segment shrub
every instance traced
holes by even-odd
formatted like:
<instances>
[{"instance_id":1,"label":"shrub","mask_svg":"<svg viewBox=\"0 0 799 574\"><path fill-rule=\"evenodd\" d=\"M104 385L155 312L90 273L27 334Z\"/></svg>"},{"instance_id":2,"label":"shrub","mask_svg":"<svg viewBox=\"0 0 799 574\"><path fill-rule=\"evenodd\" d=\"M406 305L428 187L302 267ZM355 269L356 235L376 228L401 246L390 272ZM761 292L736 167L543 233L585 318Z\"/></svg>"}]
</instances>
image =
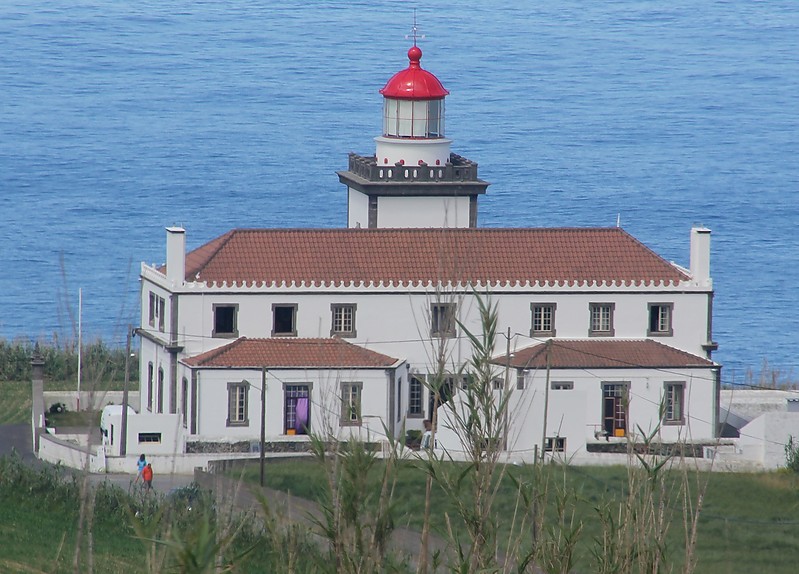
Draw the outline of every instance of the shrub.
<instances>
[{"instance_id":1,"label":"shrub","mask_svg":"<svg viewBox=\"0 0 799 574\"><path fill-rule=\"evenodd\" d=\"M796 443L793 436L789 436L788 441L784 448L785 449L786 465L787 469L795 473L799 473L799 444Z\"/></svg>"}]
</instances>

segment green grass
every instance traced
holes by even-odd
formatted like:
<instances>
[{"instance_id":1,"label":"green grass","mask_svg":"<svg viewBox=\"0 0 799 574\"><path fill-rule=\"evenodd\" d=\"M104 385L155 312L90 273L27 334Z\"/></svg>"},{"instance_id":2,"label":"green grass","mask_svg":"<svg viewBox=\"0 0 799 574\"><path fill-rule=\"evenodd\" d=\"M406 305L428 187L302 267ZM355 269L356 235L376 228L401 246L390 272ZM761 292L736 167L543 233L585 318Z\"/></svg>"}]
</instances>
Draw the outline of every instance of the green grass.
<instances>
[{"instance_id":1,"label":"green grass","mask_svg":"<svg viewBox=\"0 0 799 574\"><path fill-rule=\"evenodd\" d=\"M79 479L58 467L47 466L42 470L34 470L25 466L18 457L0 457L0 573L46 572L56 574L88 571L88 535L82 537L80 564L75 568L74 561L81 504ZM161 557L170 556L161 566L152 568L150 572L168 572L189 571L179 567L177 555L171 555L165 542L176 543L181 550L192 550L197 556L209 548L208 537L203 537L203 524L211 526L211 544L215 539L213 527L220 519L220 512L227 516L228 509L217 507L212 496L195 489L184 490L192 498L146 496L132 496L116 486L103 484L95 487L94 517L91 533L94 572L134 574L148 572L146 557L148 553ZM277 551L273 539L263 536L260 524L247 513L235 519L236 524L243 524L226 555L237 558L235 572L248 573L275 572L284 564L281 557L282 543ZM300 534L295 538L299 557L296 572L312 572L316 564L324 564L318 549Z\"/></svg>"},{"instance_id":2,"label":"green grass","mask_svg":"<svg viewBox=\"0 0 799 574\"><path fill-rule=\"evenodd\" d=\"M79 427L94 428L99 427L100 423L101 411L65 411L61 413L52 413L48 412L46 415L50 427Z\"/></svg>"},{"instance_id":3,"label":"green grass","mask_svg":"<svg viewBox=\"0 0 799 574\"><path fill-rule=\"evenodd\" d=\"M32 403L31 399L32 387L30 382L0 382L0 425L25 423L30 421Z\"/></svg>"},{"instance_id":4,"label":"green grass","mask_svg":"<svg viewBox=\"0 0 799 574\"><path fill-rule=\"evenodd\" d=\"M715 473L698 475L700 482L707 481L707 489L699 526L697 553L699 560L697 571L709 574L730 574L760 572L793 574L796 570L796 558L799 554L799 476L782 472L749 474ZM627 469L619 467L549 467L547 471L550 484L559 483L574 495L571 504L577 518L584 526L577 554L577 569L590 572L591 560L590 549L601 528L594 508L606 502L620 501L628 484ZM320 463L305 461L284 461L266 466L267 486L313 500L320 500L325 478ZM420 530L424 501L424 474L411 463L404 463L399 473L394 497L395 523ZM667 543L670 559L677 565L682 564L685 546L684 539L682 501L679 490L673 490L671 509L671 526ZM510 480L504 479L495 503L500 541L507 535L516 505L515 490ZM455 510L441 491L434 491L432 524L434 531L444 536L444 515ZM524 480L532 480L530 468L509 466L508 472ZM257 482L260 476L256 465L246 470L245 479ZM676 472L668 475L675 489L681 481ZM374 490L379 479L375 471ZM694 485L698 476L691 474Z\"/></svg>"},{"instance_id":5,"label":"green grass","mask_svg":"<svg viewBox=\"0 0 799 574\"><path fill-rule=\"evenodd\" d=\"M31 400L32 386L30 381L0 381L0 425L29 423L32 404ZM85 383L84 390L93 390L97 392L110 391L119 391L123 390L124 383L119 381L112 380L106 381ZM51 381L45 380L44 391L75 391L75 381ZM133 380L129 389L134 390L138 388L138 382ZM62 422L61 426L81 426L81 424L66 424ZM47 413L48 421L53 416ZM44 406L49 409L49 403Z\"/></svg>"}]
</instances>

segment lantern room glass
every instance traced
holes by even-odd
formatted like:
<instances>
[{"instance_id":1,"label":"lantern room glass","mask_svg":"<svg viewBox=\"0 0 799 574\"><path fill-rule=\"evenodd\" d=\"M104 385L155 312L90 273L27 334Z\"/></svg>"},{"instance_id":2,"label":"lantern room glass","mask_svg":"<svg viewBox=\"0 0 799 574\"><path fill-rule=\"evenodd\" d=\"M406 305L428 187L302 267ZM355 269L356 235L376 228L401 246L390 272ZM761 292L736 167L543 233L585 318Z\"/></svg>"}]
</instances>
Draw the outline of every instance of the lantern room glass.
<instances>
[{"instance_id":1,"label":"lantern room glass","mask_svg":"<svg viewBox=\"0 0 799 574\"><path fill-rule=\"evenodd\" d=\"M384 98L383 135L387 137L412 138L437 138L444 137L444 100L401 100L389 98Z\"/></svg>"}]
</instances>

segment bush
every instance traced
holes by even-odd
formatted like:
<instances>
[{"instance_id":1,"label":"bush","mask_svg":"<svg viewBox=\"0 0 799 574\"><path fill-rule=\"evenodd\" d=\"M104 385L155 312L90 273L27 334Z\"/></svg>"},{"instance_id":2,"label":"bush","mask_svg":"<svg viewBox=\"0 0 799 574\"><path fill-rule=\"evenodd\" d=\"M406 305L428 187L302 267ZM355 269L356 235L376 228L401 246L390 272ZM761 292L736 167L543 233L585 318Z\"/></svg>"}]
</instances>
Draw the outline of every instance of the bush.
<instances>
[{"instance_id":1,"label":"bush","mask_svg":"<svg viewBox=\"0 0 799 574\"><path fill-rule=\"evenodd\" d=\"M789 436L788 441L785 447L786 465L787 469L795 473L799 473L799 444L796 443L793 436Z\"/></svg>"},{"instance_id":2,"label":"bush","mask_svg":"<svg viewBox=\"0 0 799 574\"><path fill-rule=\"evenodd\" d=\"M125 349L110 347L99 339L94 342L83 345L82 356L82 378L88 381L124 381ZM77 380L77 344L63 341L56 339L50 344L39 344L39 352L44 361L45 380L58 382ZM35 346L32 342L25 340L16 340L12 342L0 338L0 381L28 381L31 376L31 362ZM138 361L130 361L130 379L134 381L138 379Z\"/></svg>"}]
</instances>

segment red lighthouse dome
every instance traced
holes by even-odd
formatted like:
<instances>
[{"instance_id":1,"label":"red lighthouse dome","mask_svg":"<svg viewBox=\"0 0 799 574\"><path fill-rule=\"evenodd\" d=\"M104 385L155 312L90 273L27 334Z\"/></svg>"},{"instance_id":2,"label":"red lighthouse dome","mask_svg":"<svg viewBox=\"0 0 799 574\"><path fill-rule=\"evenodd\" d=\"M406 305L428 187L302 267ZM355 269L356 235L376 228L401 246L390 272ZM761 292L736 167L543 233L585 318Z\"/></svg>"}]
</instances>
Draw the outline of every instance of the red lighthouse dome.
<instances>
[{"instance_id":1,"label":"red lighthouse dome","mask_svg":"<svg viewBox=\"0 0 799 574\"><path fill-rule=\"evenodd\" d=\"M393 75L379 92L386 98L412 100L421 100L442 99L449 94L435 75L421 68L420 61L423 51L415 45L408 50L409 67Z\"/></svg>"}]
</instances>

